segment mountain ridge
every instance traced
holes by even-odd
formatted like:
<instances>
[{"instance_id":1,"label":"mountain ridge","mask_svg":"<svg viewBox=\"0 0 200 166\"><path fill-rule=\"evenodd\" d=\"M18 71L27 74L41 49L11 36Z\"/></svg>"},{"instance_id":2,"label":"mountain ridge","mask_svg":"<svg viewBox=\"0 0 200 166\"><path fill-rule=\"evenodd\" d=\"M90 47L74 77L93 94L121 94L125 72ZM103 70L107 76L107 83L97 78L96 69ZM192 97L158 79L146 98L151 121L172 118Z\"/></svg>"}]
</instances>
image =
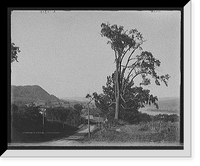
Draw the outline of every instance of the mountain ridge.
<instances>
[{"instance_id":1,"label":"mountain ridge","mask_svg":"<svg viewBox=\"0 0 200 166\"><path fill-rule=\"evenodd\" d=\"M25 104L36 101L50 102L55 101L59 101L60 99L55 96L56 95L50 94L48 92L38 85L27 85L21 86L11 85L11 102L23 104Z\"/></svg>"}]
</instances>

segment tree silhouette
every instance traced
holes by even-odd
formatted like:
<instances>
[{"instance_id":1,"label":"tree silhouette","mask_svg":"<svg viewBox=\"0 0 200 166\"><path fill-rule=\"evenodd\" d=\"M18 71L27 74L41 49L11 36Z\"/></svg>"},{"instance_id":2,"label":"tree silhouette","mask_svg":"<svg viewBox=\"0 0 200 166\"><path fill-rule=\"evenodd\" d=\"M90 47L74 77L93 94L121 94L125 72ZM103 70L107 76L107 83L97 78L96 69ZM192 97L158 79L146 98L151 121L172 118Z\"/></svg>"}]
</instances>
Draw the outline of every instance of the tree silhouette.
<instances>
[{"instance_id":1,"label":"tree silhouette","mask_svg":"<svg viewBox=\"0 0 200 166\"><path fill-rule=\"evenodd\" d=\"M18 55L17 55L20 51L19 47L15 46L15 44L13 43L11 43L11 63L15 62L14 61L18 62Z\"/></svg>"},{"instance_id":2,"label":"tree silhouette","mask_svg":"<svg viewBox=\"0 0 200 166\"><path fill-rule=\"evenodd\" d=\"M169 74L159 76L156 72L156 68L160 66L161 62L154 57L151 52L143 51L143 48L141 46L145 41L142 35L137 29L125 30L123 26L111 25L108 23L101 23L101 36L108 38L107 44L110 44L114 52L116 68L114 75L114 90L115 94L114 95L115 101L113 102L115 105L115 119L118 119L121 102L128 104L130 100L134 101L134 96L130 94L128 99L124 98L124 97L130 88L134 85L134 81L136 77L141 76L142 80L141 85L149 85L151 82L150 75L155 81L155 85L160 85L160 82L164 82L167 87L167 82L169 78ZM135 55L137 49L139 54ZM148 97L152 98L151 96Z\"/></svg>"}]
</instances>

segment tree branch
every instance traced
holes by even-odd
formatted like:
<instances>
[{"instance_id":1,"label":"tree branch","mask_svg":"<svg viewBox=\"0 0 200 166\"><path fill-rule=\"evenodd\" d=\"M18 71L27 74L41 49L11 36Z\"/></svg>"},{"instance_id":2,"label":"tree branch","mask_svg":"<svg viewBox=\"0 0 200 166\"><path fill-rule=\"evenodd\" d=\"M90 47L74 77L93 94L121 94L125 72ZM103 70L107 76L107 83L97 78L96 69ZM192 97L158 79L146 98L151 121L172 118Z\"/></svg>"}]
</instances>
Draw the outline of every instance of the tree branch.
<instances>
[{"instance_id":1,"label":"tree branch","mask_svg":"<svg viewBox=\"0 0 200 166\"><path fill-rule=\"evenodd\" d=\"M129 62L130 62L131 57L133 53L134 53L137 48L133 49L133 50L129 56L127 62L125 66L125 71L127 67Z\"/></svg>"},{"instance_id":2,"label":"tree branch","mask_svg":"<svg viewBox=\"0 0 200 166\"><path fill-rule=\"evenodd\" d=\"M128 51L129 51L131 47L129 47L124 53L122 56L121 60L121 62Z\"/></svg>"},{"instance_id":3,"label":"tree branch","mask_svg":"<svg viewBox=\"0 0 200 166\"><path fill-rule=\"evenodd\" d=\"M145 71L141 72L139 72L134 76L131 78L133 79L139 75L144 73L147 74L149 74Z\"/></svg>"},{"instance_id":4,"label":"tree branch","mask_svg":"<svg viewBox=\"0 0 200 166\"><path fill-rule=\"evenodd\" d=\"M122 108L125 109L131 109L135 107L135 106L127 108L125 108L121 103Z\"/></svg>"},{"instance_id":5,"label":"tree branch","mask_svg":"<svg viewBox=\"0 0 200 166\"><path fill-rule=\"evenodd\" d=\"M135 70L135 68L137 64L139 61L138 59L134 64L130 65L133 66L129 68L132 68L129 73L128 72L127 78L129 78L133 70Z\"/></svg>"},{"instance_id":6,"label":"tree branch","mask_svg":"<svg viewBox=\"0 0 200 166\"><path fill-rule=\"evenodd\" d=\"M110 103L108 107L109 107L113 104L116 104L116 102L111 102L113 103Z\"/></svg>"},{"instance_id":7,"label":"tree branch","mask_svg":"<svg viewBox=\"0 0 200 166\"><path fill-rule=\"evenodd\" d=\"M132 68L128 75L126 79L130 79L129 78L132 72L135 68ZM147 72L140 72L138 73L134 76L133 76L131 80L132 80L137 76L140 74L145 73ZM125 84L122 88L122 92L124 93L126 87Z\"/></svg>"},{"instance_id":8,"label":"tree branch","mask_svg":"<svg viewBox=\"0 0 200 166\"><path fill-rule=\"evenodd\" d=\"M115 56L115 60L117 64L117 59L116 50L114 48Z\"/></svg>"},{"instance_id":9,"label":"tree branch","mask_svg":"<svg viewBox=\"0 0 200 166\"><path fill-rule=\"evenodd\" d=\"M123 66L124 67L121 73L121 76L123 79L124 75L124 74L127 68L128 68L128 65L131 59L132 61L131 55L132 57L132 55L135 51L137 48L133 49L133 50L129 56L127 62L125 66L121 64L122 62L121 60L120 66Z\"/></svg>"},{"instance_id":10,"label":"tree branch","mask_svg":"<svg viewBox=\"0 0 200 166\"><path fill-rule=\"evenodd\" d=\"M121 93L120 95L121 97L124 102L126 102Z\"/></svg>"},{"instance_id":11,"label":"tree branch","mask_svg":"<svg viewBox=\"0 0 200 166\"><path fill-rule=\"evenodd\" d=\"M128 80L133 70L135 70L136 64L130 71L127 76L127 78Z\"/></svg>"}]
</instances>

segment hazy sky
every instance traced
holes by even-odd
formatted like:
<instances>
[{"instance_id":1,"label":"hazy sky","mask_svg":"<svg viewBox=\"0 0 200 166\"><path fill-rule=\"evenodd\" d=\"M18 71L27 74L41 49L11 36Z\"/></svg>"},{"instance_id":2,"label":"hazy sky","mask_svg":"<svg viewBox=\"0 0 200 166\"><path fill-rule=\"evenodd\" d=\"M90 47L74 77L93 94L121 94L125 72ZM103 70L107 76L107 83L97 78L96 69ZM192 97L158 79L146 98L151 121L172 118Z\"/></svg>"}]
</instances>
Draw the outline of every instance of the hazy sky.
<instances>
[{"instance_id":1,"label":"hazy sky","mask_svg":"<svg viewBox=\"0 0 200 166\"><path fill-rule=\"evenodd\" d=\"M146 88L151 89L151 93L160 97L170 97L179 96L180 90L180 20L181 16L180 11L159 11L155 12L145 11L114 11L110 12L106 11L58 11L46 13L42 13L39 11L14 11L11 15L11 39L16 45L20 47L19 62L12 63L11 85L38 85L45 89L48 93L56 95L58 97L85 97L87 93L98 92L102 92L102 85L105 85L107 76L111 74L115 69L114 58L114 53L107 41L106 37L101 37L100 33L101 27L101 23L107 23L121 25L126 29L130 30L135 28L142 33L146 41L142 46L144 50L152 52L155 57L161 61L161 66L157 72L161 74L168 74L171 76L168 88L164 85L156 86L154 82Z\"/></svg>"}]
</instances>

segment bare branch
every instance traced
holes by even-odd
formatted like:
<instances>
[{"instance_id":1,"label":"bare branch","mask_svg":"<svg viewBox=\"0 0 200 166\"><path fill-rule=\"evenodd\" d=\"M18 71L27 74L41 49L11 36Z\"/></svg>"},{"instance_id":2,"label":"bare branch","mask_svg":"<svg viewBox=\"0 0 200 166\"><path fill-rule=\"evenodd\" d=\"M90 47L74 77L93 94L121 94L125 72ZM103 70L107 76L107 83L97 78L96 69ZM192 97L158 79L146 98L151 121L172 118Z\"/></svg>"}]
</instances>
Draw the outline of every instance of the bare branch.
<instances>
[{"instance_id":1,"label":"bare branch","mask_svg":"<svg viewBox=\"0 0 200 166\"><path fill-rule=\"evenodd\" d=\"M121 60L120 66L123 66L124 67L121 73L121 67L120 70L122 79L124 76L124 74L127 68L128 68L128 65L131 59L132 61L131 55L132 57L132 55L135 51L137 48L133 49L133 50L129 56L127 62L125 66L121 64L122 62Z\"/></svg>"},{"instance_id":2,"label":"bare branch","mask_svg":"<svg viewBox=\"0 0 200 166\"><path fill-rule=\"evenodd\" d=\"M108 108L109 107L114 104L116 104L116 102L112 102L111 104L109 104Z\"/></svg>"},{"instance_id":3,"label":"bare branch","mask_svg":"<svg viewBox=\"0 0 200 166\"><path fill-rule=\"evenodd\" d=\"M122 95L123 94L120 94L121 98L124 102L126 102Z\"/></svg>"},{"instance_id":4,"label":"bare branch","mask_svg":"<svg viewBox=\"0 0 200 166\"><path fill-rule=\"evenodd\" d=\"M130 65L133 66L130 68L132 68L129 73L128 72L127 78L129 78L133 70L135 70L135 66L136 67L138 62L140 61L138 59L134 64Z\"/></svg>"},{"instance_id":5,"label":"bare branch","mask_svg":"<svg viewBox=\"0 0 200 166\"><path fill-rule=\"evenodd\" d=\"M145 71L141 72L139 72L134 76L131 78L133 79L139 75L144 73L148 73Z\"/></svg>"},{"instance_id":6,"label":"bare branch","mask_svg":"<svg viewBox=\"0 0 200 166\"><path fill-rule=\"evenodd\" d=\"M117 64L117 59L116 50L114 48L115 56L115 60Z\"/></svg>"},{"instance_id":7,"label":"bare branch","mask_svg":"<svg viewBox=\"0 0 200 166\"><path fill-rule=\"evenodd\" d=\"M122 56L121 60L121 62L128 51L129 51L131 47L129 47L124 53Z\"/></svg>"},{"instance_id":8,"label":"bare branch","mask_svg":"<svg viewBox=\"0 0 200 166\"><path fill-rule=\"evenodd\" d=\"M135 67L137 66L133 67L130 71L127 76L127 78L128 80L133 70L135 70Z\"/></svg>"},{"instance_id":9,"label":"bare branch","mask_svg":"<svg viewBox=\"0 0 200 166\"><path fill-rule=\"evenodd\" d=\"M134 49L133 50L129 56L127 62L125 66L125 70L127 68L128 64L130 61L130 59L133 53L135 52L136 48Z\"/></svg>"},{"instance_id":10,"label":"bare branch","mask_svg":"<svg viewBox=\"0 0 200 166\"><path fill-rule=\"evenodd\" d=\"M128 107L125 108L121 103L122 108L125 109L131 109L135 107L135 106L127 108Z\"/></svg>"},{"instance_id":11,"label":"bare branch","mask_svg":"<svg viewBox=\"0 0 200 166\"><path fill-rule=\"evenodd\" d=\"M135 61L132 65L128 66L122 65L121 66L125 68L131 68L131 69L136 67L136 63L140 60ZM134 59L138 59L136 58L131 58L130 61Z\"/></svg>"},{"instance_id":12,"label":"bare branch","mask_svg":"<svg viewBox=\"0 0 200 166\"><path fill-rule=\"evenodd\" d=\"M130 58L130 61L135 59L139 59L137 58Z\"/></svg>"}]
</instances>

